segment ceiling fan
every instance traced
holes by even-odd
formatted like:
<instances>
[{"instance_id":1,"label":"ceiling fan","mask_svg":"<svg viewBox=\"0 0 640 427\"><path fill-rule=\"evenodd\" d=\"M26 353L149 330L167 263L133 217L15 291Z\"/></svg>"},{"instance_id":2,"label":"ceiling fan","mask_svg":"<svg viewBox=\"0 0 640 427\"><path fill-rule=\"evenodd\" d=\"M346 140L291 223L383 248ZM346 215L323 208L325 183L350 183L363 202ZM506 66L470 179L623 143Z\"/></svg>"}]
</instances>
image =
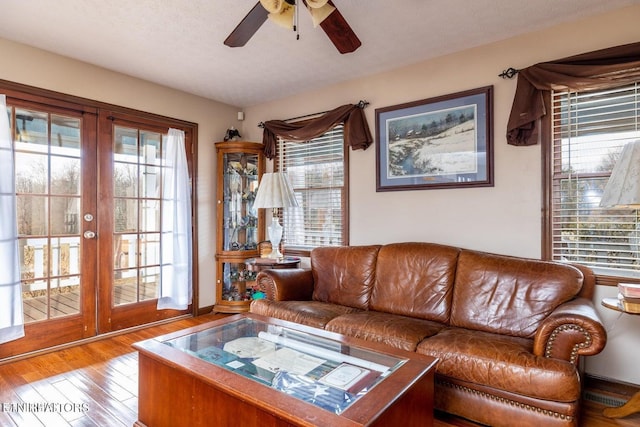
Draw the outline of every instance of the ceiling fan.
<instances>
[{"instance_id":1,"label":"ceiling fan","mask_svg":"<svg viewBox=\"0 0 640 427\"><path fill-rule=\"evenodd\" d=\"M361 46L361 42L331 0L260 0L258 2L224 41L225 45L232 47L243 47L268 18L282 26L297 29L295 9L299 2L303 3L309 11L313 21L314 27L319 25L325 32L338 51L343 54L352 52Z\"/></svg>"}]
</instances>

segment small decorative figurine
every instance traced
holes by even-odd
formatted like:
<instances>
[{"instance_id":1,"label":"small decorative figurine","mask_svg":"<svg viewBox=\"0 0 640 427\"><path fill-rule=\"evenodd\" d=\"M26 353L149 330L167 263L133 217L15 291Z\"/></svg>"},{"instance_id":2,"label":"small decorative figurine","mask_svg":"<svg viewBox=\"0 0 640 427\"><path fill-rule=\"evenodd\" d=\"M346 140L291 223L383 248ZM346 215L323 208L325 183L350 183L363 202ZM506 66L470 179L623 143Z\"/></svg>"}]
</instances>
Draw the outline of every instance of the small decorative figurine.
<instances>
[{"instance_id":1,"label":"small decorative figurine","mask_svg":"<svg viewBox=\"0 0 640 427\"><path fill-rule=\"evenodd\" d=\"M232 126L228 129L227 130L224 139L224 141L239 141L241 137L239 131Z\"/></svg>"},{"instance_id":2,"label":"small decorative figurine","mask_svg":"<svg viewBox=\"0 0 640 427\"><path fill-rule=\"evenodd\" d=\"M264 292L260 291L255 291L252 296L254 300L262 299L266 298L266 294Z\"/></svg>"}]
</instances>

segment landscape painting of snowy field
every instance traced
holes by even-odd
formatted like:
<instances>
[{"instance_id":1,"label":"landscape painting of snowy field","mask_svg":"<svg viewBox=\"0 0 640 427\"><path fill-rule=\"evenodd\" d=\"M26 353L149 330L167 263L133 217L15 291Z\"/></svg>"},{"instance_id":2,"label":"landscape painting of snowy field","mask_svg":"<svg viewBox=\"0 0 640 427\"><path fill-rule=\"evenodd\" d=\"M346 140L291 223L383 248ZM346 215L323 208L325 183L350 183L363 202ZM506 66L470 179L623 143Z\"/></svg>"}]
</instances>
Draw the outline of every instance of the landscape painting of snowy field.
<instances>
[{"instance_id":1,"label":"landscape painting of snowy field","mask_svg":"<svg viewBox=\"0 0 640 427\"><path fill-rule=\"evenodd\" d=\"M476 105L469 105L456 108L395 119L387 121L388 147L388 158L387 179L403 177L473 173L477 172L476 121Z\"/></svg>"},{"instance_id":2,"label":"landscape painting of snowy field","mask_svg":"<svg viewBox=\"0 0 640 427\"><path fill-rule=\"evenodd\" d=\"M493 186L493 86L489 86L376 109L376 191L385 191Z\"/></svg>"}]
</instances>

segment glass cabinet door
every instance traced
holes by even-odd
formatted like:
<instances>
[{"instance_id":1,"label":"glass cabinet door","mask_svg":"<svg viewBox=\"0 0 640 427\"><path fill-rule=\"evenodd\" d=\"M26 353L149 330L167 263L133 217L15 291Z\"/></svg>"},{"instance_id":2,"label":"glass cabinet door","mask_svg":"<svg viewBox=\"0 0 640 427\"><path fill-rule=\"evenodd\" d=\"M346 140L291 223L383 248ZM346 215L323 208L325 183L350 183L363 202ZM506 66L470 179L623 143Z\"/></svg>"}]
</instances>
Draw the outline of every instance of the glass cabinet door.
<instances>
[{"instance_id":1,"label":"glass cabinet door","mask_svg":"<svg viewBox=\"0 0 640 427\"><path fill-rule=\"evenodd\" d=\"M244 262L235 263L233 262L221 262L222 274L222 283L219 284L222 290L221 295L223 301L228 302L251 301L253 296L257 272L248 270Z\"/></svg>"},{"instance_id":2,"label":"glass cabinet door","mask_svg":"<svg viewBox=\"0 0 640 427\"><path fill-rule=\"evenodd\" d=\"M258 213L253 204L258 186L258 154L232 152L223 154L223 177L224 181L223 192L223 251L237 251L256 250L258 242Z\"/></svg>"}]
</instances>

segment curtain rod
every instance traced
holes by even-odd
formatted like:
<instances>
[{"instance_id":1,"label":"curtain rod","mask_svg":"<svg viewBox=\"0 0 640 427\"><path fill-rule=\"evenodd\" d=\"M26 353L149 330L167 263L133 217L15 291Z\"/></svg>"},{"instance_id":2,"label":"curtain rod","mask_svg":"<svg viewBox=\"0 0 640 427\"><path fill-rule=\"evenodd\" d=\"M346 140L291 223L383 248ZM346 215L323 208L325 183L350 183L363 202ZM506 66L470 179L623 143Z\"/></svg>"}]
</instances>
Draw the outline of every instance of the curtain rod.
<instances>
[{"instance_id":1,"label":"curtain rod","mask_svg":"<svg viewBox=\"0 0 640 427\"><path fill-rule=\"evenodd\" d=\"M327 113L329 111L321 111L323 112L309 114L295 117L284 120L285 121L291 121L298 120L323 114ZM356 104L360 109L366 108L369 104L369 102L365 100L361 100ZM264 128L264 122L259 122L257 127Z\"/></svg>"},{"instance_id":2,"label":"curtain rod","mask_svg":"<svg viewBox=\"0 0 640 427\"><path fill-rule=\"evenodd\" d=\"M508 69L501 71L503 72L497 76L504 78L502 79L510 79L514 77L520 70L513 68L514 67L509 67Z\"/></svg>"}]
</instances>

